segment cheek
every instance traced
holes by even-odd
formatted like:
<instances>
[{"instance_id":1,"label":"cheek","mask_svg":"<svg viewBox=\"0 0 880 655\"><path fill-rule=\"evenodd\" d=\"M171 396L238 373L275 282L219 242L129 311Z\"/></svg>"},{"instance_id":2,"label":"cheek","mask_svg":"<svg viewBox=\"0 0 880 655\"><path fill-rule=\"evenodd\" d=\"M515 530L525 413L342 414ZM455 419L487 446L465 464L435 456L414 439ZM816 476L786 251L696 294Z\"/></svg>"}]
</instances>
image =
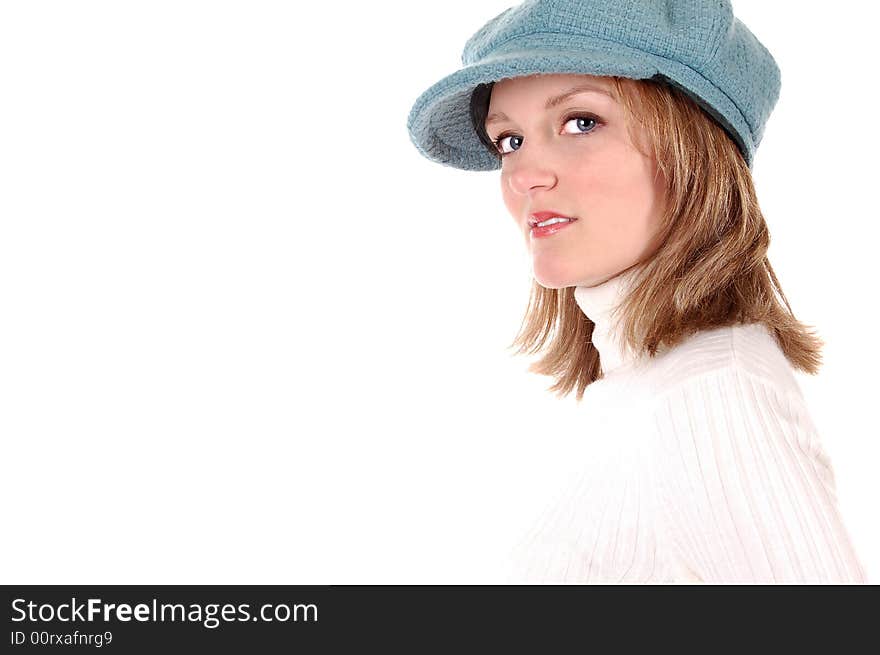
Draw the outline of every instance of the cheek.
<instances>
[{"instance_id":1,"label":"cheek","mask_svg":"<svg viewBox=\"0 0 880 655\"><path fill-rule=\"evenodd\" d=\"M580 165L572 179L572 185L581 198L582 210L587 214L614 217L625 221L629 218L637 220L652 211L657 193L657 185L654 181L652 171L640 162L626 157L610 157L602 160L601 166L593 162Z\"/></svg>"},{"instance_id":2,"label":"cheek","mask_svg":"<svg viewBox=\"0 0 880 655\"><path fill-rule=\"evenodd\" d=\"M512 192L506 178L502 174L501 181L501 191L503 200L508 212L514 220L518 220L523 211L523 198Z\"/></svg>"},{"instance_id":3,"label":"cheek","mask_svg":"<svg viewBox=\"0 0 880 655\"><path fill-rule=\"evenodd\" d=\"M636 172L632 160L624 156L615 148L608 148L594 154L588 158L573 158L567 165L571 173L571 180L579 188L592 195L614 197L626 196L633 183Z\"/></svg>"}]
</instances>

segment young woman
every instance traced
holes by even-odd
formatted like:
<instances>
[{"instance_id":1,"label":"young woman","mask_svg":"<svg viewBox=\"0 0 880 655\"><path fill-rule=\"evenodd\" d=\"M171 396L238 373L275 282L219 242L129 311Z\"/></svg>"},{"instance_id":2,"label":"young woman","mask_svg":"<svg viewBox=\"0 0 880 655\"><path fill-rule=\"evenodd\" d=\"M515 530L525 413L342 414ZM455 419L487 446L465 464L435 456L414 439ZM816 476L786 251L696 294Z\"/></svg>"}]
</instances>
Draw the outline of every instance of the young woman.
<instances>
[{"instance_id":1,"label":"young woman","mask_svg":"<svg viewBox=\"0 0 880 655\"><path fill-rule=\"evenodd\" d=\"M767 257L770 236L756 199L750 168L767 119L778 97L781 76L773 57L734 15L728 0L670 0L663 2L534 0L506 10L484 25L465 45L462 68L425 91L410 111L408 133L420 152L431 160L466 170L499 170L503 200L532 257L534 290L517 343L521 351L543 353L529 370L556 378L552 391L564 395L574 390L584 407L582 470L565 485L513 551L510 581L571 582L849 583L867 580L838 508L833 470L793 372L818 373L822 342L794 317Z\"/></svg>"}]
</instances>

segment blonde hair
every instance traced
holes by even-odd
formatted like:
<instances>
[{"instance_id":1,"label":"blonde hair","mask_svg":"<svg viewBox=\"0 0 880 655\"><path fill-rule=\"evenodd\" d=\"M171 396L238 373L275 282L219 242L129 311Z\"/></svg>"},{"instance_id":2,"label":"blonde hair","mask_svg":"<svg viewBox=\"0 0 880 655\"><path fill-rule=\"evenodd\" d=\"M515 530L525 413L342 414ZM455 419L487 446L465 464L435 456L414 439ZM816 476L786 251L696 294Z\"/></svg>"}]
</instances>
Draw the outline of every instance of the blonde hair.
<instances>
[{"instance_id":1,"label":"blonde hair","mask_svg":"<svg viewBox=\"0 0 880 655\"><path fill-rule=\"evenodd\" d=\"M757 200L751 172L736 142L695 100L664 78L637 80L610 76L619 101L629 117L630 136L637 122L648 136L648 148L665 183L667 206L661 218L660 246L635 273L630 292L618 309L622 338L633 351L654 357L661 343L671 347L699 330L737 324L764 323L793 367L810 374L818 373L824 341L796 319L767 257L770 234ZM529 302L519 332L509 347L518 347L517 354L542 352L542 356L527 368L531 372L555 377L556 381L548 390L562 397L575 390L579 402L587 386L603 376L598 353L591 340L594 324L579 308L574 298L574 287L547 289L533 280ZM498 157L499 153L485 132L484 124L492 83L479 86L471 98L471 117L482 142Z\"/></svg>"}]
</instances>

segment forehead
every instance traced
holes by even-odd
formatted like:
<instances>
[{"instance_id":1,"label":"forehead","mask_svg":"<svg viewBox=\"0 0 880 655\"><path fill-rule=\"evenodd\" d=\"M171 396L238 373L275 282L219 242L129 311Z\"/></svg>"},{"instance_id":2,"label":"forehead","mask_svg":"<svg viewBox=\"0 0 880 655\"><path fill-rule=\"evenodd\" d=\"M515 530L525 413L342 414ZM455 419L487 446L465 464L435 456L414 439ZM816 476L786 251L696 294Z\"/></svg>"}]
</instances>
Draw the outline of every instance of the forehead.
<instances>
[{"instance_id":1,"label":"forehead","mask_svg":"<svg viewBox=\"0 0 880 655\"><path fill-rule=\"evenodd\" d=\"M542 101L553 96L576 89L603 91L612 97L616 97L613 81L606 77L583 74L540 74L534 75L501 79L493 85L490 97L490 105L507 101L525 101L529 100Z\"/></svg>"}]
</instances>

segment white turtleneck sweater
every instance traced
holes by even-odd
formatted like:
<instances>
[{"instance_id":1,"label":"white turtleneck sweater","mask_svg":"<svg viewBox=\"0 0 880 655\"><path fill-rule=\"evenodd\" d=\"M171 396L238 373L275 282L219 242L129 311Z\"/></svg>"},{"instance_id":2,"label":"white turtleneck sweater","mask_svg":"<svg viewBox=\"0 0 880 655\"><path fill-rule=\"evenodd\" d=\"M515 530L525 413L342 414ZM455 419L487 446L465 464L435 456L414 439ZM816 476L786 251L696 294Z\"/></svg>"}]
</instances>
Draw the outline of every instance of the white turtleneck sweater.
<instances>
[{"instance_id":1,"label":"white turtleneck sweater","mask_svg":"<svg viewBox=\"0 0 880 655\"><path fill-rule=\"evenodd\" d=\"M838 509L833 470L789 363L771 333L761 323L703 330L672 348L661 349L655 358L637 357L620 345L610 311L625 295L635 267L595 287L575 288L576 303L595 324L593 338L605 376L588 386L583 397L583 447L577 454L582 465L550 496L546 507L509 555L508 581L515 583L863 583L868 581Z\"/></svg>"}]
</instances>

